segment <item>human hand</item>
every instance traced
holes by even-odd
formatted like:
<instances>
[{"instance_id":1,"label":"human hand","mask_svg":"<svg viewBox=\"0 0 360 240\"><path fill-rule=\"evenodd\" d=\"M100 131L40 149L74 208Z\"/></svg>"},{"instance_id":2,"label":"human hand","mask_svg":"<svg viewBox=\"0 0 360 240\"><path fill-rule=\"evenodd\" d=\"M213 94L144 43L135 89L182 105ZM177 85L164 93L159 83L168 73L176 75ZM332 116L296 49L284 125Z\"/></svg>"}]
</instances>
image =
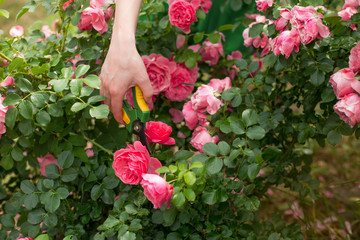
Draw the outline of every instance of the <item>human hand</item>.
<instances>
[{"instance_id":1,"label":"human hand","mask_svg":"<svg viewBox=\"0 0 360 240\"><path fill-rule=\"evenodd\" d=\"M123 100L127 90L136 85L140 87L143 93L144 98L147 104L151 104L151 98L153 94L153 89L148 76L145 65L136 48L135 39L127 39L121 38L113 34L109 50L101 70L100 78L101 82L100 95L107 97L105 102L109 107L115 118L119 122L124 124L122 117L122 110Z\"/></svg>"}]
</instances>

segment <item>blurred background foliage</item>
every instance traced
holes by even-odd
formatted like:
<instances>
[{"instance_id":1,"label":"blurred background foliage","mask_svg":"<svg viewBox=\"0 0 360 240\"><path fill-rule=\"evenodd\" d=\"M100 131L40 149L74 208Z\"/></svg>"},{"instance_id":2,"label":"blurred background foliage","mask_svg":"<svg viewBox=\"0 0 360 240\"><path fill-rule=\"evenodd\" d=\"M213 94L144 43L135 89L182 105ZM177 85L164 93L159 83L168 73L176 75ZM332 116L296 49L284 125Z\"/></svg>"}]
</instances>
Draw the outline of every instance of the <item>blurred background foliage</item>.
<instances>
[{"instance_id":1,"label":"blurred background foliage","mask_svg":"<svg viewBox=\"0 0 360 240\"><path fill-rule=\"evenodd\" d=\"M314 155L314 161L312 167L312 173L314 177L320 181L319 195L316 202L309 197L302 199L298 195L280 187L269 190L268 194L268 198L263 204L260 214L269 216L271 212L278 212L280 217L288 223L297 222L301 222L306 239L351 239L343 236L350 232L352 239L360 239L360 141L352 137L343 137L343 140L335 146L329 144L324 148L319 147L315 141L309 142L305 150ZM37 8L36 13L27 13L16 23L15 16L28 0L5 0L1 7L9 11L10 15L9 19L0 18L0 38L9 35L9 31L12 26L17 25L23 26L25 31L30 31L33 29L39 29L44 25L51 25L57 16L46 16L45 10L40 6Z\"/></svg>"}]
</instances>

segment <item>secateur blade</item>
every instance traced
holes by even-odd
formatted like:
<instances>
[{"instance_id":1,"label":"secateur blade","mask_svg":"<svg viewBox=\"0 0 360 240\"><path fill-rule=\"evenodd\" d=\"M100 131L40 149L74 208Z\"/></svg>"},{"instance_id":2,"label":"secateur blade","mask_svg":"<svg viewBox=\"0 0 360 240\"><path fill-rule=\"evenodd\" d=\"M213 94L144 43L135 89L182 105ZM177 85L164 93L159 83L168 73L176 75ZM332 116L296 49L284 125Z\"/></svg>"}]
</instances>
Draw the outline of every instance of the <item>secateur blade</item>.
<instances>
[{"instance_id":1,"label":"secateur blade","mask_svg":"<svg viewBox=\"0 0 360 240\"><path fill-rule=\"evenodd\" d=\"M139 120L135 120L133 124L133 128L132 132L139 137L140 141L146 148L150 155L150 150L149 146L145 133L145 123L144 123Z\"/></svg>"}]
</instances>

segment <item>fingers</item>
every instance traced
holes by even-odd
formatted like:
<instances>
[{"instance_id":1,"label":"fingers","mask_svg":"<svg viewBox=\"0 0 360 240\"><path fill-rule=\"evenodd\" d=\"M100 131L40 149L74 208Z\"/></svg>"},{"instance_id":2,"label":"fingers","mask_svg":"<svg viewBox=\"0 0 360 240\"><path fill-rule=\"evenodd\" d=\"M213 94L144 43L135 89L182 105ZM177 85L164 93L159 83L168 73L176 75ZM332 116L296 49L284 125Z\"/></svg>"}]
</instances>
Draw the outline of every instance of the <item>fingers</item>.
<instances>
[{"instance_id":1,"label":"fingers","mask_svg":"<svg viewBox=\"0 0 360 240\"><path fill-rule=\"evenodd\" d=\"M117 121L123 124L124 124L124 122L122 118L122 108L124 96L127 89L126 87L115 87L117 88L112 88L110 89L111 101L111 110L116 120Z\"/></svg>"},{"instance_id":2,"label":"fingers","mask_svg":"<svg viewBox=\"0 0 360 240\"><path fill-rule=\"evenodd\" d=\"M110 95L108 89L108 85L106 80L103 75L100 75L101 84L100 91L100 95L106 97L106 99L104 101L105 104L109 106L110 112L111 110L111 100Z\"/></svg>"},{"instance_id":3,"label":"fingers","mask_svg":"<svg viewBox=\"0 0 360 240\"><path fill-rule=\"evenodd\" d=\"M150 80L147 78L143 78L143 80L138 81L137 84L141 89L145 100L148 106L152 104L153 89Z\"/></svg>"}]
</instances>

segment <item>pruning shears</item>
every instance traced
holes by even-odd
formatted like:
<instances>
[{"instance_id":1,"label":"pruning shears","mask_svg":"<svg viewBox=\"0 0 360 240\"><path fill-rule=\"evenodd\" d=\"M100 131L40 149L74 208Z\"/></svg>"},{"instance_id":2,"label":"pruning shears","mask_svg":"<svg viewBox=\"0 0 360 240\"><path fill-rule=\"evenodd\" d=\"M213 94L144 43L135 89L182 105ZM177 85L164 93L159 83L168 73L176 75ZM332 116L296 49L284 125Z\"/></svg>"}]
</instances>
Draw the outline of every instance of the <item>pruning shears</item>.
<instances>
[{"instance_id":1,"label":"pruning shears","mask_svg":"<svg viewBox=\"0 0 360 240\"><path fill-rule=\"evenodd\" d=\"M148 142L146 138L145 131L146 125L145 125L149 118L150 110L145 101L141 89L137 86L134 87L132 87L132 90L135 108L131 106L125 101L124 101L122 110L123 120L125 122L127 130L131 133L135 134L140 138L140 142L146 147L150 154L150 150Z\"/></svg>"}]
</instances>

